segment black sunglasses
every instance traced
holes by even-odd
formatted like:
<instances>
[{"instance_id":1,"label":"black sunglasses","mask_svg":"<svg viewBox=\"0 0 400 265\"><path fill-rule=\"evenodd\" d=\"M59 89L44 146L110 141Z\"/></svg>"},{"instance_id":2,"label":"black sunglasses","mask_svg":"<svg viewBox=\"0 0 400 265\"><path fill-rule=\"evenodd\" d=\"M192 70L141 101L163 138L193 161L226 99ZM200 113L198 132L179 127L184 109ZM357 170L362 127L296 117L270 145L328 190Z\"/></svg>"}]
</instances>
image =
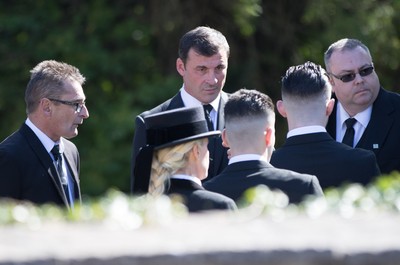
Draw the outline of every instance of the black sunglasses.
<instances>
[{"instance_id":1,"label":"black sunglasses","mask_svg":"<svg viewBox=\"0 0 400 265\"><path fill-rule=\"evenodd\" d=\"M354 80L356 76L357 73L350 73L339 76L335 75L332 73L329 74L345 83L347 82L350 82ZM370 66L363 69L359 70L358 74L362 77L368 76L369 75L374 71L374 67L372 66Z\"/></svg>"}]
</instances>

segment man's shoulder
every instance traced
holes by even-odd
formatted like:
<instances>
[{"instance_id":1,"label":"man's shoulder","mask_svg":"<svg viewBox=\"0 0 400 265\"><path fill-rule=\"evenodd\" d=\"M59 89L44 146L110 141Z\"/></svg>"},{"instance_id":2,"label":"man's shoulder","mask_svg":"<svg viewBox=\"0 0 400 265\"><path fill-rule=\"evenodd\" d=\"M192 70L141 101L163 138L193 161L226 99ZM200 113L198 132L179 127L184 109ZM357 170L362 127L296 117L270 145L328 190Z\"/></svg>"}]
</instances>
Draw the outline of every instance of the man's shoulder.
<instances>
[{"instance_id":1,"label":"man's shoulder","mask_svg":"<svg viewBox=\"0 0 400 265\"><path fill-rule=\"evenodd\" d=\"M235 205L235 202L230 198L222 194L213 191L205 190L194 190L194 191L190 193L189 198L192 202L197 201L209 201L215 203L224 205L224 207L227 206ZM226 207L229 208L233 208L231 207ZM221 207L216 207L219 208Z\"/></svg>"},{"instance_id":2,"label":"man's shoulder","mask_svg":"<svg viewBox=\"0 0 400 265\"><path fill-rule=\"evenodd\" d=\"M177 108L181 107L185 107L184 106L180 93L177 93L176 95L171 98L168 99L162 103L151 109L145 111L140 114L138 116L145 117L149 115L161 112L168 110Z\"/></svg>"},{"instance_id":3,"label":"man's shoulder","mask_svg":"<svg viewBox=\"0 0 400 265\"><path fill-rule=\"evenodd\" d=\"M26 141L21 132L21 129L19 129L8 136L0 143L0 147L2 150L7 149L14 149L18 146L24 147L26 145Z\"/></svg>"},{"instance_id":4,"label":"man's shoulder","mask_svg":"<svg viewBox=\"0 0 400 265\"><path fill-rule=\"evenodd\" d=\"M228 165L226 169L219 175L218 175L209 181L205 182L205 186L211 185L230 178L232 175L236 175L241 178L244 176L246 176L266 178L270 180L293 179L312 179L313 175L299 173L294 171L278 168L275 167L269 163L261 160L252 160L250 161L244 161Z\"/></svg>"},{"instance_id":5,"label":"man's shoulder","mask_svg":"<svg viewBox=\"0 0 400 265\"><path fill-rule=\"evenodd\" d=\"M400 111L400 94L396 92L385 90L387 89L381 88L377 98L375 102L374 101L374 106L383 107L387 108L388 106L388 104L394 106L392 107Z\"/></svg>"},{"instance_id":6,"label":"man's shoulder","mask_svg":"<svg viewBox=\"0 0 400 265\"><path fill-rule=\"evenodd\" d=\"M286 169L273 167L273 168L268 169L264 169L264 170L270 172L268 173L280 179L288 181L289 180L299 180L308 182L312 180L316 176L309 174L299 173L295 171Z\"/></svg>"}]
</instances>

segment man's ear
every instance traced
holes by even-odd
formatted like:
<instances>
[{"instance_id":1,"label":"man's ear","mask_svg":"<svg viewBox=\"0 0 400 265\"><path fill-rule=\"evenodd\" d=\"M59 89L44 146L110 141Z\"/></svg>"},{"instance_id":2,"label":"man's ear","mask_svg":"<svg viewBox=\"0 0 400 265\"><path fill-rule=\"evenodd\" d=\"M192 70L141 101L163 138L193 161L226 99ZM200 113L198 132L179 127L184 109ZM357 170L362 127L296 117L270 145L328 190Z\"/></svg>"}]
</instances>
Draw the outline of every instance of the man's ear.
<instances>
[{"instance_id":1,"label":"man's ear","mask_svg":"<svg viewBox=\"0 0 400 265\"><path fill-rule=\"evenodd\" d=\"M229 145L228 140L226 134L226 129L223 129L223 130L221 134L222 142L222 146L226 148L229 148Z\"/></svg>"},{"instance_id":2,"label":"man's ear","mask_svg":"<svg viewBox=\"0 0 400 265\"><path fill-rule=\"evenodd\" d=\"M335 99L331 98L332 99L328 100L326 108L326 116L330 116L333 110L335 103Z\"/></svg>"},{"instance_id":3,"label":"man's ear","mask_svg":"<svg viewBox=\"0 0 400 265\"><path fill-rule=\"evenodd\" d=\"M185 70L185 65L183 61L181 60L183 59L178 58L176 62L176 68L178 72L181 76L184 76Z\"/></svg>"},{"instance_id":4,"label":"man's ear","mask_svg":"<svg viewBox=\"0 0 400 265\"><path fill-rule=\"evenodd\" d=\"M273 138L272 135L273 137L272 133L273 135L273 130L269 127L267 127L264 132L264 137L266 145L266 146L270 146L271 144L271 142Z\"/></svg>"},{"instance_id":5,"label":"man's ear","mask_svg":"<svg viewBox=\"0 0 400 265\"><path fill-rule=\"evenodd\" d=\"M285 119L287 116L286 111L284 106L284 102L282 100L278 100L276 104L277 109L281 116L283 116Z\"/></svg>"},{"instance_id":6,"label":"man's ear","mask_svg":"<svg viewBox=\"0 0 400 265\"><path fill-rule=\"evenodd\" d=\"M46 98L42 98L39 103L39 109L43 112L45 116L50 116L52 111L51 101L50 100Z\"/></svg>"}]
</instances>

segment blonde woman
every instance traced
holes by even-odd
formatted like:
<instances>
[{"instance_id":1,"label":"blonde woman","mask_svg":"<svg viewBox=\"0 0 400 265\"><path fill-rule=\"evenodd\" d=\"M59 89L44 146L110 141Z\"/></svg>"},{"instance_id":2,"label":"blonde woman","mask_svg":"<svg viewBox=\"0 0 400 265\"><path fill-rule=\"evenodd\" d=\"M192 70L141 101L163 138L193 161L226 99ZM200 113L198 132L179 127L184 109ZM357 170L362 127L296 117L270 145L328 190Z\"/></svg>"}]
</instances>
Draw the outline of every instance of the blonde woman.
<instances>
[{"instance_id":1,"label":"blonde woman","mask_svg":"<svg viewBox=\"0 0 400 265\"><path fill-rule=\"evenodd\" d=\"M194 108L182 108L147 116L146 123L147 145L140 152L136 162L136 172L140 179L139 183L152 195L157 196L164 194L177 194L183 197L184 201L190 212L195 212L204 210L221 209L236 209L236 205L233 200L223 195L205 190L202 185L201 181L207 177L209 164L208 137L218 136L220 131L208 131L207 123L205 119L204 112L202 107L196 107Z\"/></svg>"}]
</instances>

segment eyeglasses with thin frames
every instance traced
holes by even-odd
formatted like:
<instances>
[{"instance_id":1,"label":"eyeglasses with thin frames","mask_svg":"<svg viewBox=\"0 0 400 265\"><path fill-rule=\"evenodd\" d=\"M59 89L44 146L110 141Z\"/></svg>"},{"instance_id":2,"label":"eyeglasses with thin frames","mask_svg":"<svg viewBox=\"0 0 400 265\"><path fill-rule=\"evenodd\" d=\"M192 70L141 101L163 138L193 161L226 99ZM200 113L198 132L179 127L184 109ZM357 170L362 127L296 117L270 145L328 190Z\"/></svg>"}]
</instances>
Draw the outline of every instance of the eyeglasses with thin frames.
<instances>
[{"instance_id":1,"label":"eyeglasses with thin frames","mask_svg":"<svg viewBox=\"0 0 400 265\"><path fill-rule=\"evenodd\" d=\"M358 73L350 73L339 76L336 75L332 73L330 73L328 74L340 80L345 83L353 81L356 77L356 74ZM369 75L374 71L374 67L373 66L369 66L365 68L359 70L358 74L362 77L368 76Z\"/></svg>"},{"instance_id":2,"label":"eyeglasses with thin frames","mask_svg":"<svg viewBox=\"0 0 400 265\"><path fill-rule=\"evenodd\" d=\"M48 98L49 100L60 103L66 105L73 106L75 107L75 111L77 112L81 112L82 108L85 106L85 102L80 102L66 101L58 99Z\"/></svg>"}]
</instances>

